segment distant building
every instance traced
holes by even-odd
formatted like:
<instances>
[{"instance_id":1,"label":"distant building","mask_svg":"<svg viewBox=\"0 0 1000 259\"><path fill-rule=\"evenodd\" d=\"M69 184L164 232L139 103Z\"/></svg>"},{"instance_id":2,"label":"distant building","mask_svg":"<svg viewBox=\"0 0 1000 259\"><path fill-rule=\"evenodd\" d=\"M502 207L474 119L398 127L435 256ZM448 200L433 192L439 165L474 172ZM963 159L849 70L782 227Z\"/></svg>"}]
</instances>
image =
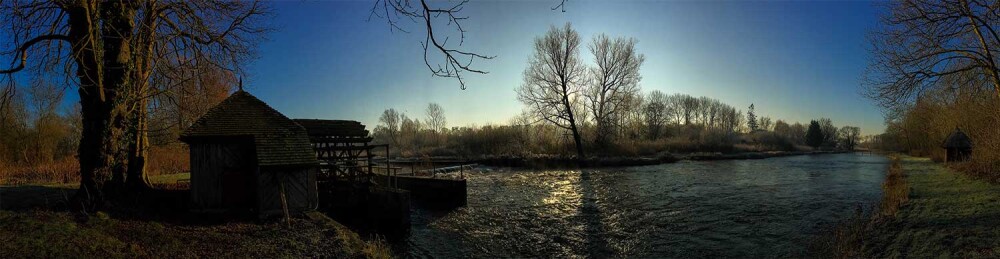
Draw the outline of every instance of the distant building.
<instances>
[{"instance_id":1,"label":"distant building","mask_svg":"<svg viewBox=\"0 0 1000 259\"><path fill-rule=\"evenodd\" d=\"M204 211L247 213L263 217L283 214L283 208L287 207L291 214L318 207L318 198L316 182L316 167L318 161L305 129L249 93L239 90L210 110L181 134L180 140L190 145L191 185L191 198L196 209Z\"/></svg>"},{"instance_id":2,"label":"distant building","mask_svg":"<svg viewBox=\"0 0 1000 259\"><path fill-rule=\"evenodd\" d=\"M971 156L973 145L972 140L963 132L957 127L955 131L948 136L942 146L947 150L946 159L947 162L954 162L965 161Z\"/></svg>"}]
</instances>

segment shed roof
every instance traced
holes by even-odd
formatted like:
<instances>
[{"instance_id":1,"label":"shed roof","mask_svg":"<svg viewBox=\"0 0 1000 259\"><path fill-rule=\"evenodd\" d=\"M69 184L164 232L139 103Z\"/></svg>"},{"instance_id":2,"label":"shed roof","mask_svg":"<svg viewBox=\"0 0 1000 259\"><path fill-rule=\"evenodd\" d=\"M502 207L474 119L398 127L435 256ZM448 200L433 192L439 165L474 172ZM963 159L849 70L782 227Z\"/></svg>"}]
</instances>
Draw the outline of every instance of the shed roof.
<instances>
[{"instance_id":1,"label":"shed roof","mask_svg":"<svg viewBox=\"0 0 1000 259\"><path fill-rule=\"evenodd\" d=\"M332 120L310 119L294 119L295 122L304 127L310 136L327 136L350 137L368 137L369 133L366 129L364 125L357 121L343 120Z\"/></svg>"},{"instance_id":2,"label":"shed roof","mask_svg":"<svg viewBox=\"0 0 1000 259\"><path fill-rule=\"evenodd\" d=\"M255 142L258 164L262 166L275 165L291 165L314 164L318 161L305 129L254 96L240 89L208 111L180 135L180 140L190 144L193 139L210 139L214 137L245 136L252 136Z\"/></svg>"},{"instance_id":3,"label":"shed roof","mask_svg":"<svg viewBox=\"0 0 1000 259\"><path fill-rule=\"evenodd\" d=\"M950 134L942 145L943 148L970 148L974 146L970 138L963 132L960 129L956 128L954 132Z\"/></svg>"}]
</instances>

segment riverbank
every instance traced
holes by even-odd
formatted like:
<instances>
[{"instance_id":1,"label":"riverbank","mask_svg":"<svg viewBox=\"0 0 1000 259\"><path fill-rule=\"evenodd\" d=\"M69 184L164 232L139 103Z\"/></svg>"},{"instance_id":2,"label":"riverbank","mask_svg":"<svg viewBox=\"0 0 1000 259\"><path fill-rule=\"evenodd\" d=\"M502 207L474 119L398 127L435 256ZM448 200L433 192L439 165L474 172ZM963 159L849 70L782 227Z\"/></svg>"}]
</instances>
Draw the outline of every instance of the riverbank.
<instances>
[{"instance_id":1,"label":"riverbank","mask_svg":"<svg viewBox=\"0 0 1000 259\"><path fill-rule=\"evenodd\" d=\"M910 201L902 207L896 221L890 223L889 228L895 230L891 238L887 238L883 246L884 250L873 254L877 257L897 257L904 256L917 258L936 257L1000 257L1000 186L977 180L932 162L928 159L907 157L902 159L903 169L911 186Z\"/></svg>"},{"instance_id":2,"label":"riverbank","mask_svg":"<svg viewBox=\"0 0 1000 259\"><path fill-rule=\"evenodd\" d=\"M896 258L900 257L923 258L951 257L962 258L995 258L1000 256L1000 186L977 180L924 158L902 157L900 163L910 190L907 201L899 207L895 217L889 217L882 220L872 220L864 236L855 245L859 254L848 257Z\"/></svg>"},{"instance_id":3,"label":"riverbank","mask_svg":"<svg viewBox=\"0 0 1000 259\"><path fill-rule=\"evenodd\" d=\"M366 241L355 232L320 213L312 212L301 218L293 218L290 224L283 221L260 222L246 219L233 219L187 213L170 199L158 199L154 206L137 210L111 208L106 212L95 213L84 222L79 221L68 211L67 200L76 190L76 184L59 184L58 185L0 186L0 258L55 258L68 257L99 258L173 258L240 257L289 258L310 257L335 258L390 258L391 252L385 242L377 239ZM182 176L151 177L155 186L177 182ZM172 191L157 189L162 192Z\"/></svg>"},{"instance_id":4,"label":"riverbank","mask_svg":"<svg viewBox=\"0 0 1000 259\"><path fill-rule=\"evenodd\" d=\"M275 258L298 257L366 258L388 258L388 250L365 242L345 227L311 219L294 219L291 223L279 222L264 224L237 222L213 225L182 225L153 221L112 218L106 214L100 213L85 223L77 223L69 212L34 211L22 212L0 211L0 257L10 258L27 257L51 258L70 257L99 258L185 258L208 257L258 257Z\"/></svg>"},{"instance_id":5,"label":"riverbank","mask_svg":"<svg viewBox=\"0 0 1000 259\"><path fill-rule=\"evenodd\" d=\"M610 167L655 165L678 162L682 160L701 161L734 160L759 159L804 155L835 154L849 152L847 151L765 151L759 152L724 153L719 152L707 153L672 154L666 153L653 157L590 157L581 162L572 157L560 156L539 156L523 157L503 156L487 157L471 160L471 162L490 166L513 167L521 167L537 169L571 168L578 167Z\"/></svg>"}]
</instances>

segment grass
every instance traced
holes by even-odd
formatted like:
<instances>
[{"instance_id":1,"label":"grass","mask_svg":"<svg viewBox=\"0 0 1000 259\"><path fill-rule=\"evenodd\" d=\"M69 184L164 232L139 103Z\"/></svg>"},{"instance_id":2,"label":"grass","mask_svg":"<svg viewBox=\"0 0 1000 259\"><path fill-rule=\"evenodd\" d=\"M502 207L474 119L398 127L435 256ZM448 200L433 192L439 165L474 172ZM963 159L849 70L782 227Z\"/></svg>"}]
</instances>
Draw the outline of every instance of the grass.
<instances>
[{"instance_id":1,"label":"grass","mask_svg":"<svg viewBox=\"0 0 1000 259\"><path fill-rule=\"evenodd\" d=\"M858 213L856 217L845 222L834 231L832 238L816 251L818 255L840 258L930 258L945 257L968 258L995 258L1000 256L1000 186L976 179L949 169L926 158L903 157L895 160L888 171L883 198L876 210L868 216Z\"/></svg>"},{"instance_id":2,"label":"grass","mask_svg":"<svg viewBox=\"0 0 1000 259\"><path fill-rule=\"evenodd\" d=\"M387 246L376 242L365 242L344 227L331 227L306 219L295 219L289 227L283 222L265 224L243 223L238 222L215 225L176 225L151 221L116 219L100 214L85 223L77 223L69 213L44 211L18 212L0 211L0 257L77 258L140 258L251 257L278 258L321 257L344 258L387 258L388 250L378 250Z\"/></svg>"},{"instance_id":3,"label":"grass","mask_svg":"<svg viewBox=\"0 0 1000 259\"><path fill-rule=\"evenodd\" d=\"M175 216L149 212L156 216L144 216L127 213L98 213L82 223L77 221L72 213L66 212L66 201L76 188L72 183L51 185L13 186L0 187L0 258L196 258L207 257L240 258L248 257L281 258L319 257L324 258L391 258L392 252L388 245L378 237L367 242L353 231L317 212L310 213L309 219L293 219L289 226L283 221L266 223L238 221L201 220L200 216L181 212ZM151 176L149 180L155 186L171 185L189 177L187 173Z\"/></svg>"},{"instance_id":4,"label":"grass","mask_svg":"<svg viewBox=\"0 0 1000 259\"><path fill-rule=\"evenodd\" d=\"M147 176L147 179L151 186L155 188L169 190L186 190L190 188L190 173L177 173L173 174L166 174Z\"/></svg>"},{"instance_id":5,"label":"grass","mask_svg":"<svg viewBox=\"0 0 1000 259\"><path fill-rule=\"evenodd\" d=\"M913 187L909 203L900 210L898 220L892 225L896 230L895 237L885 244L885 249L878 256L899 257L903 256L923 258L931 257L988 258L1000 257L1000 186L988 183L948 169L927 159L905 158L902 169L907 172L907 176Z\"/></svg>"}]
</instances>

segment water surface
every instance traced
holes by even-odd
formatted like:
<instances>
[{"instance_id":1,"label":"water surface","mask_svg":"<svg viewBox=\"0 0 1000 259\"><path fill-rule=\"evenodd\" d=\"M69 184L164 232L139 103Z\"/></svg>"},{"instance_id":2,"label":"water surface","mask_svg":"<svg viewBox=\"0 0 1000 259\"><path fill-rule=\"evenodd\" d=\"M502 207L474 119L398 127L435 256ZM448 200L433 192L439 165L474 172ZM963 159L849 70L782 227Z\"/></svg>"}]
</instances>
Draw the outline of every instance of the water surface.
<instances>
[{"instance_id":1,"label":"water surface","mask_svg":"<svg viewBox=\"0 0 1000 259\"><path fill-rule=\"evenodd\" d=\"M785 257L802 255L810 241L834 224L850 216L859 205L866 206L876 201L881 194L880 187L888 161L880 156L857 153L849 154L799 156L768 159L694 162L690 161L652 166L552 171L497 171L466 174L468 181L468 206L456 210L443 212L414 208L412 233L400 249L408 256L417 257L689 257Z\"/></svg>"}]
</instances>

